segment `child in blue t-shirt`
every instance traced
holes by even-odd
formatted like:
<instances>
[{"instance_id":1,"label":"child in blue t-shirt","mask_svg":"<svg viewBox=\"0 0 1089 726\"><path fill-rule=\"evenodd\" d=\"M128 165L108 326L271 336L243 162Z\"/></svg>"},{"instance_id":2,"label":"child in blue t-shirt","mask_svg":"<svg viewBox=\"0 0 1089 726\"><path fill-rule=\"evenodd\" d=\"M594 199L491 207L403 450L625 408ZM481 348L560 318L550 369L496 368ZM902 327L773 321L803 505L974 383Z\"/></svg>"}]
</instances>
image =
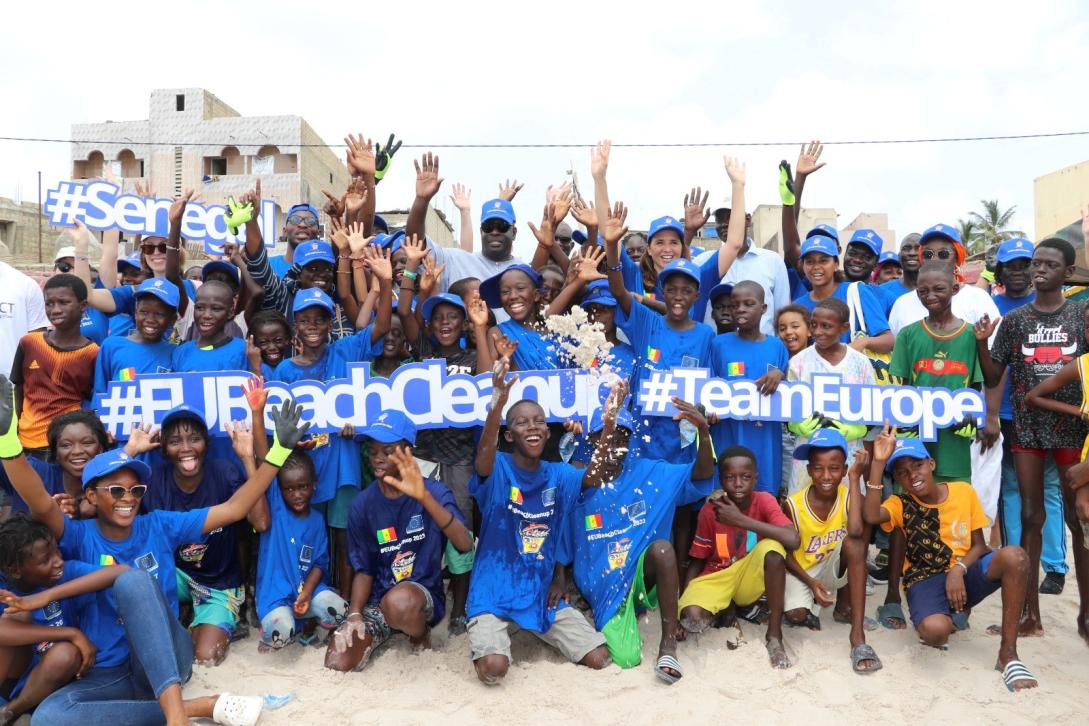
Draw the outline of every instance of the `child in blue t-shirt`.
<instances>
[{"instance_id":1,"label":"child in blue t-shirt","mask_svg":"<svg viewBox=\"0 0 1089 726\"><path fill-rule=\"evenodd\" d=\"M562 522L583 487L599 485L595 466L582 471L570 465L542 461L541 457L550 432L542 408L529 399L516 402L506 414L507 438L514 450L509 454L496 452L502 414L517 376L507 380L511 362L505 358L496 363L492 378L492 400L475 461L476 476L470 489L483 515L467 605L468 627L471 655L479 680L488 685L498 684L507 672L511 658L508 626L526 629L561 652L570 661L600 670L609 662L604 640L578 611L563 603L561 589L549 587L560 569L555 559Z\"/></svg>"},{"instance_id":2,"label":"child in blue t-shirt","mask_svg":"<svg viewBox=\"0 0 1089 726\"><path fill-rule=\"evenodd\" d=\"M207 371L244 371L249 369L245 341L227 334L226 326L234 317L234 294L230 287L219 281L211 280L201 285L196 295L192 327L196 330L195 338L177 346L172 357L172 369L176 372Z\"/></svg>"},{"instance_id":3,"label":"child in blue t-shirt","mask_svg":"<svg viewBox=\"0 0 1089 726\"><path fill-rule=\"evenodd\" d=\"M78 627L80 612L88 603L87 594L110 587L126 566L100 568L75 560L64 561L50 529L20 513L0 525L0 592L0 662L17 665L17 670L0 673L0 678L16 683L6 697L0 697L0 724L9 724L33 709L49 694L78 677L93 665L95 647Z\"/></svg>"},{"instance_id":4,"label":"child in blue t-shirt","mask_svg":"<svg viewBox=\"0 0 1089 726\"><path fill-rule=\"evenodd\" d=\"M445 614L445 594L442 581L442 560L448 538L459 553L472 551L472 537L451 491L439 481L423 478L412 452L417 438L415 424L401 411L387 410L360 432L369 442L375 481L354 500L349 514L348 555L354 572L349 618L332 639L326 657L326 666L341 671L362 669L374 651L398 631L408 636L414 648L430 648L430 630Z\"/></svg>"},{"instance_id":5,"label":"child in blue t-shirt","mask_svg":"<svg viewBox=\"0 0 1089 726\"><path fill-rule=\"evenodd\" d=\"M729 380L751 380L762 395L772 395L785 375L789 361L788 350L780 339L761 332L760 321L766 307L763 286L751 281L741 281L732 290L730 304L737 331L716 336L712 346L712 369L715 376ZM755 489L778 496L781 484L782 424L774 421L752 421L727 418L716 423L712 428L715 451L723 451L730 445L744 446L757 453L759 478Z\"/></svg>"},{"instance_id":6,"label":"child in blue t-shirt","mask_svg":"<svg viewBox=\"0 0 1089 726\"><path fill-rule=\"evenodd\" d=\"M94 390L96 394L105 394L110 381L131 381L139 374L172 372L172 359L176 346L165 339L176 323L179 298L178 288L171 282L162 278L152 278L140 284L135 293L135 322L132 332L127 336L111 336L106 338L100 349L95 368Z\"/></svg>"}]
</instances>

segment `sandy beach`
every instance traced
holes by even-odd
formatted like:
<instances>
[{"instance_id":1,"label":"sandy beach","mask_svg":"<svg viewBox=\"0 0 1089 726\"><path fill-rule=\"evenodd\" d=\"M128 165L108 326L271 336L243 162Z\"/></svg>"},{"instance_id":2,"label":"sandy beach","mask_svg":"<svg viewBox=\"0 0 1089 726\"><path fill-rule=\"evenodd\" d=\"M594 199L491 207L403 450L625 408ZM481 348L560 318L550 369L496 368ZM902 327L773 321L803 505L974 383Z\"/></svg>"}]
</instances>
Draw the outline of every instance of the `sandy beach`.
<instances>
[{"instance_id":1,"label":"sandy beach","mask_svg":"<svg viewBox=\"0 0 1089 726\"><path fill-rule=\"evenodd\" d=\"M997 593L973 611L970 630L954 636L946 653L921 646L912 630L893 631L880 628L867 636L884 663L884 670L868 676L855 675L850 668L847 626L833 623L830 608L822 613L822 632L788 628L784 634L795 668L773 672L764 653L762 627L742 622L747 644L735 651L727 650L725 631L715 631L680 645L679 654L686 676L671 688L654 678L652 666L660 633L656 613L642 619L644 664L626 671L614 666L599 672L570 665L526 633L514 636L514 662L503 685L489 689L477 681L469 660L466 635L448 638L444 622L433 631L435 651L414 655L403 635L391 641L362 673L340 674L323 669L323 650L299 646L269 655L257 654L255 637L234 644L225 663L216 669L198 668L186 690L187 696L225 691L258 694L296 694L288 706L263 714L260 724L379 724L490 723L525 724L576 722L591 724L665 723L688 719L706 721L742 716L749 723L841 724L845 723L1080 724L1089 722L1089 650L1073 630L1077 605L1076 583L1071 572L1062 596L1041 596L1046 636L1021 640L1019 654L1041 682L1038 690L1009 694L994 668L998 639L985 633L987 625L999 622L1000 598ZM885 594L880 586L866 604L871 617Z\"/></svg>"}]
</instances>

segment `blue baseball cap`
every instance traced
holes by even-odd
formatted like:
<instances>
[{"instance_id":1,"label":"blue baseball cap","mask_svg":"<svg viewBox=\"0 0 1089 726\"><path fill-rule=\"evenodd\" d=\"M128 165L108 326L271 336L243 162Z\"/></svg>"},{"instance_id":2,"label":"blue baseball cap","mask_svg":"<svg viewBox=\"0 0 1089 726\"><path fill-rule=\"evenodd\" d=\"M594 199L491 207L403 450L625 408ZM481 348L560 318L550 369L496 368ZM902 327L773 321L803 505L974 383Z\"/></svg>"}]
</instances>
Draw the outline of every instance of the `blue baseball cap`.
<instances>
[{"instance_id":1,"label":"blue baseball cap","mask_svg":"<svg viewBox=\"0 0 1089 726\"><path fill-rule=\"evenodd\" d=\"M1034 247L1031 241L1024 238L1014 238L1001 243L997 251L996 260L997 263L1005 263L1017 259L1031 259L1033 255Z\"/></svg>"},{"instance_id":2,"label":"blue baseball cap","mask_svg":"<svg viewBox=\"0 0 1089 726\"><path fill-rule=\"evenodd\" d=\"M580 305L584 309L593 304L614 307L618 306L618 302L611 292L608 282L603 280L596 280L589 285Z\"/></svg>"},{"instance_id":3,"label":"blue baseball cap","mask_svg":"<svg viewBox=\"0 0 1089 726\"><path fill-rule=\"evenodd\" d=\"M373 217L373 229L379 229L388 234L389 230L389 225L380 215L376 214Z\"/></svg>"},{"instance_id":4,"label":"blue baseball cap","mask_svg":"<svg viewBox=\"0 0 1089 726\"><path fill-rule=\"evenodd\" d=\"M500 296L500 282L503 275L511 271L519 271L527 275L533 282L536 289L540 288L542 284L542 276L530 266L523 263L519 263L510 266L499 273L485 280L480 284L479 291L481 298L492 308L498 309L502 307Z\"/></svg>"},{"instance_id":5,"label":"blue baseball cap","mask_svg":"<svg viewBox=\"0 0 1089 726\"><path fill-rule=\"evenodd\" d=\"M572 240L578 244L582 244L586 242L588 238L584 232L580 230L574 230L572 233Z\"/></svg>"},{"instance_id":6,"label":"blue baseball cap","mask_svg":"<svg viewBox=\"0 0 1089 726\"><path fill-rule=\"evenodd\" d=\"M899 255L897 252L885 251L880 254L878 262L878 266L891 263L901 266Z\"/></svg>"},{"instance_id":7,"label":"blue baseball cap","mask_svg":"<svg viewBox=\"0 0 1089 726\"><path fill-rule=\"evenodd\" d=\"M318 288L311 288L297 291L294 297L292 305L292 314L293 316L306 309L312 307L320 307L324 309L332 316L334 312L334 304L330 297L324 292Z\"/></svg>"},{"instance_id":8,"label":"blue baseball cap","mask_svg":"<svg viewBox=\"0 0 1089 726\"><path fill-rule=\"evenodd\" d=\"M242 277L240 269L231 262L224 260L213 260L204 265L201 273L202 281L207 281L209 275L217 270L225 272L236 284L240 285Z\"/></svg>"},{"instance_id":9,"label":"blue baseball cap","mask_svg":"<svg viewBox=\"0 0 1089 726\"><path fill-rule=\"evenodd\" d=\"M137 270L142 269L141 260L141 253L137 251L126 256L118 258L116 264L118 273L121 273L123 267L130 267Z\"/></svg>"},{"instance_id":10,"label":"blue baseball cap","mask_svg":"<svg viewBox=\"0 0 1089 726\"><path fill-rule=\"evenodd\" d=\"M713 288L710 292L708 299L712 303L717 299L722 296L731 294L734 287L734 285L730 283L720 283Z\"/></svg>"},{"instance_id":11,"label":"blue baseball cap","mask_svg":"<svg viewBox=\"0 0 1089 726\"><path fill-rule=\"evenodd\" d=\"M169 410L164 416L159 427L164 429L170 422L182 419L189 419L199 421L207 428L204 411L199 408L185 404L181 404Z\"/></svg>"},{"instance_id":12,"label":"blue baseball cap","mask_svg":"<svg viewBox=\"0 0 1089 726\"><path fill-rule=\"evenodd\" d=\"M880 257L883 245L883 240L879 234L872 229L865 228L854 231L848 243L848 247L852 244L862 244L869 248L876 256Z\"/></svg>"},{"instance_id":13,"label":"blue baseball cap","mask_svg":"<svg viewBox=\"0 0 1089 726\"><path fill-rule=\"evenodd\" d=\"M911 438L898 438L896 442L896 447L886 464L886 472L891 473L894 462L900 458L923 459L930 459L931 455L919 439Z\"/></svg>"},{"instance_id":14,"label":"blue baseball cap","mask_svg":"<svg viewBox=\"0 0 1089 726\"><path fill-rule=\"evenodd\" d=\"M180 296L178 288L175 284L163 278L149 278L140 284L136 289L134 296L136 298L146 295L150 295L157 298L167 305L176 310L179 308L180 300Z\"/></svg>"},{"instance_id":15,"label":"blue baseball cap","mask_svg":"<svg viewBox=\"0 0 1089 726\"><path fill-rule=\"evenodd\" d=\"M302 268L311 263L318 261L328 262L330 264L336 264L336 259L332 247L328 242L318 239L300 243L297 247L295 252L294 259L295 264Z\"/></svg>"},{"instance_id":16,"label":"blue baseball cap","mask_svg":"<svg viewBox=\"0 0 1089 726\"><path fill-rule=\"evenodd\" d=\"M794 459L804 461L808 460L811 448L838 448L842 450L845 456L848 456L848 449L845 437L839 432L831 428L822 428L816 430L807 443L797 446L792 454Z\"/></svg>"},{"instance_id":17,"label":"blue baseball cap","mask_svg":"<svg viewBox=\"0 0 1089 726\"><path fill-rule=\"evenodd\" d=\"M804 258L808 253L817 252L825 254L835 258L839 258L839 251L835 243L832 238L818 234L807 238L802 244L800 257Z\"/></svg>"},{"instance_id":18,"label":"blue baseball cap","mask_svg":"<svg viewBox=\"0 0 1089 726\"><path fill-rule=\"evenodd\" d=\"M940 239L945 238L959 245L963 245L959 232L954 228L948 225L942 224L936 224L923 232L917 243L921 246L934 239Z\"/></svg>"},{"instance_id":19,"label":"blue baseball cap","mask_svg":"<svg viewBox=\"0 0 1089 726\"><path fill-rule=\"evenodd\" d=\"M84 489L94 480L124 468L131 468L142 483L151 477L150 467L142 461L131 457L121 449L115 449L95 456L85 466L82 473L82 482Z\"/></svg>"},{"instance_id":20,"label":"blue baseball cap","mask_svg":"<svg viewBox=\"0 0 1089 726\"><path fill-rule=\"evenodd\" d=\"M318 210L312 205L308 203L299 203L288 208L286 216L289 217L296 212L303 211L311 213L314 217L315 220L320 222L320 216Z\"/></svg>"},{"instance_id":21,"label":"blue baseball cap","mask_svg":"<svg viewBox=\"0 0 1089 726\"><path fill-rule=\"evenodd\" d=\"M589 425L588 432L590 434L596 433L602 430L604 426L604 404L592 413ZM622 405L618 411L616 425L625 428L629 431L634 431L634 422L631 414L626 405Z\"/></svg>"},{"instance_id":22,"label":"blue baseball cap","mask_svg":"<svg viewBox=\"0 0 1089 726\"><path fill-rule=\"evenodd\" d=\"M657 280L659 288L663 285L668 276L678 273L686 275L695 281L699 286L701 274L700 267L687 258L679 258L668 263L659 274Z\"/></svg>"},{"instance_id":23,"label":"blue baseball cap","mask_svg":"<svg viewBox=\"0 0 1089 726\"><path fill-rule=\"evenodd\" d=\"M383 247L388 246L390 249L390 256L400 249L406 237L406 232L402 229L395 232L385 239Z\"/></svg>"},{"instance_id":24,"label":"blue baseball cap","mask_svg":"<svg viewBox=\"0 0 1089 726\"><path fill-rule=\"evenodd\" d=\"M665 230L672 230L676 232L683 242L684 238L684 229L683 224L673 217L669 216L662 216L651 221L647 235L647 239L648 243L658 233Z\"/></svg>"},{"instance_id":25,"label":"blue baseball cap","mask_svg":"<svg viewBox=\"0 0 1089 726\"><path fill-rule=\"evenodd\" d=\"M498 198L486 202L483 206L480 220L482 225L486 221L493 219L500 219L512 225L517 221L515 215L512 204L504 199Z\"/></svg>"},{"instance_id":26,"label":"blue baseball cap","mask_svg":"<svg viewBox=\"0 0 1089 726\"><path fill-rule=\"evenodd\" d=\"M401 411L391 409L382 412L375 420L356 432L356 440L366 437L382 443L395 443L401 441L407 441L410 445L415 446L417 432L416 425Z\"/></svg>"},{"instance_id":27,"label":"blue baseball cap","mask_svg":"<svg viewBox=\"0 0 1089 726\"><path fill-rule=\"evenodd\" d=\"M443 303L451 305L458 308L467 316L467 311L463 301L460 296L449 293L442 293L428 298L422 305L421 313L425 322L430 320L433 310L438 304Z\"/></svg>"},{"instance_id":28,"label":"blue baseball cap","mask_svg":"<svg viewBox=\"0 0 1089 726\"><path fill-rule=\"evenodd\" d=\"M814 236L823 236L835 240L837 244L839 241L839 234L835 227L827 224L818 224L807 232L806 237L807 239Z\"/></svg>"}]
</instances>

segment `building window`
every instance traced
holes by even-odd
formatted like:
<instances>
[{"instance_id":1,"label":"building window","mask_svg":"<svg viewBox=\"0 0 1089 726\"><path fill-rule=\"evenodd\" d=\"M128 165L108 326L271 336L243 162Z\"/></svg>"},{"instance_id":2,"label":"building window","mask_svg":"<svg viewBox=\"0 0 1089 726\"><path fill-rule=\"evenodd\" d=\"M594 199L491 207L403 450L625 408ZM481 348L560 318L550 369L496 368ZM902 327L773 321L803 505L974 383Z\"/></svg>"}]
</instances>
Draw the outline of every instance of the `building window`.
<instances>
[{"instance_id":1,"label":"building window","mask_svg":"<svg viewBox=\"0 0 1089 726\"><path fill-rule=\"evenodd\" d=\"M176 111L180 112L185 110L185 98L184 94L176 94Z\"/></svg>"},{"instance_id":2,"label":"building window","mask_svg":"<svg viewBox=\"0 0 1089 726\"><path fill-rule=\"evenodd\" d=\"M227 159L223 157L205 157L205 174L212 176L219 176L227 174Z\"/></svg>"}]
</instances>

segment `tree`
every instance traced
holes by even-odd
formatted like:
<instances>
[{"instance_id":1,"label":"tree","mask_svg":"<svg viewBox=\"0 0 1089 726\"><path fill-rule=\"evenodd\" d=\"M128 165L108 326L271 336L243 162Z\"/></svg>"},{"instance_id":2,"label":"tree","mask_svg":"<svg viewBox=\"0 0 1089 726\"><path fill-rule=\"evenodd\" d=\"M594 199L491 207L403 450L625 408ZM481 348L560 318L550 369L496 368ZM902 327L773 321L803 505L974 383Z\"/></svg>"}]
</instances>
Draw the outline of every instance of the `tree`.
<instances>
[{"instance_id":1,"label":"tree","mask_svg":"<svg viewBox=\"0 0 1089 726\"><path fill-rule=\"evenodd\" d=\"M979 243L979 233L977 225L975 221L971 219L958 219L955 226L965 247L967 256L974 254L978 251Z\"/></svg>"},{"instance_id":2,"label":"tree","mask_svg":"<svg viewBox=\"0 0 1089 726\"><path fill-rule=\"evenodd\" d=\"M974 225L976 249L968 248L970 254L996 246L1005 240L1024 236L1024 231L1008 228L1016 210L1016 205L1004 210L999 205L998 200L980 200L984 213L970 212L968 221ZM964 239L967 246L968 240Z\"/></svg>"}]
</instances>

